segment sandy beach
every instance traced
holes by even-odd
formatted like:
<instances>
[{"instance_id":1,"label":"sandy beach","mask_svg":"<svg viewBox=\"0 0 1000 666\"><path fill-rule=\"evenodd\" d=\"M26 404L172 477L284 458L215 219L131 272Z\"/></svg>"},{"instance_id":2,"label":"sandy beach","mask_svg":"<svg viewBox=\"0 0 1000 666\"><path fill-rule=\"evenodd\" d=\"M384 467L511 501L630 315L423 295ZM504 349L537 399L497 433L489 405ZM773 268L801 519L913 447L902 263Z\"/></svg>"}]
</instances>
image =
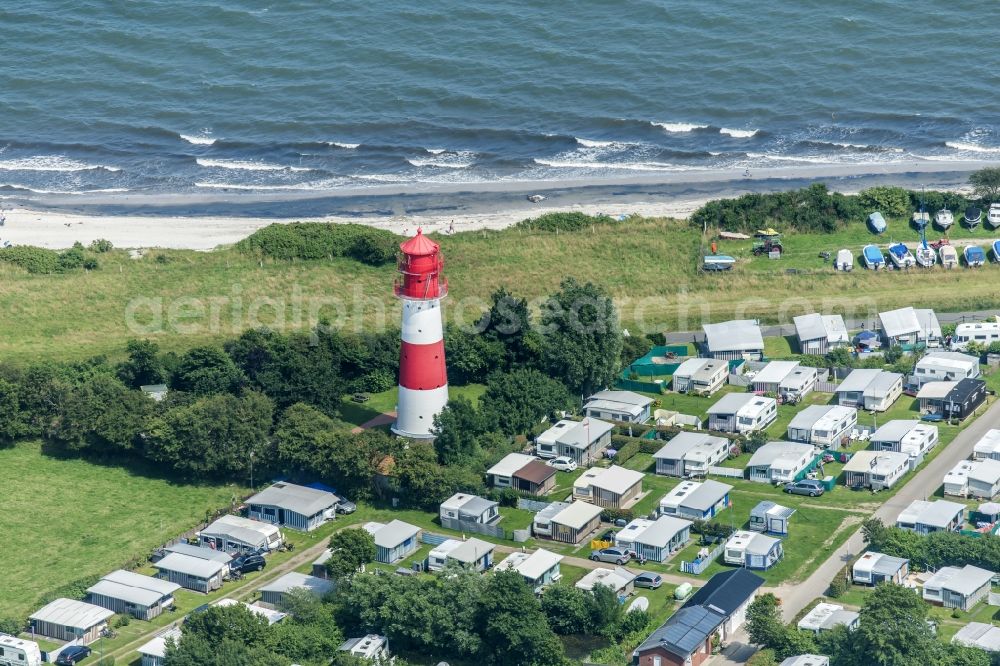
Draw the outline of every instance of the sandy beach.
<instances>
[{"instance_id":1,"label":"sandy beach","mask_svg":"<svg viewBox=\"0 0 1000 666\"><path fill-rule=\"evenodd\" d=\"M666 178L636 177L625 180L523 183L493 183L412 189L383 188L280 196L222 191L211 195L151 195L141 194L31 198L9 196L0 201L7 221L0 229L0 242L59 249L104 238L121 248L161 248L207 250L235 243L260 228L276 222L313 221L336 223L360 223L407 235L422 227L426 233L505 228L523 219L555 211L574 211L595 214L685 218L710 199L737 196L749 192L774 192L824 182L831 190L852 193L879 183L913 188L964 190L968 173L985 163L936 163L762 170L744 178L730 173L689 172ZM542 193L546 198L538 204L526 200L531 193Z\"/></svg>"}]
</instances>

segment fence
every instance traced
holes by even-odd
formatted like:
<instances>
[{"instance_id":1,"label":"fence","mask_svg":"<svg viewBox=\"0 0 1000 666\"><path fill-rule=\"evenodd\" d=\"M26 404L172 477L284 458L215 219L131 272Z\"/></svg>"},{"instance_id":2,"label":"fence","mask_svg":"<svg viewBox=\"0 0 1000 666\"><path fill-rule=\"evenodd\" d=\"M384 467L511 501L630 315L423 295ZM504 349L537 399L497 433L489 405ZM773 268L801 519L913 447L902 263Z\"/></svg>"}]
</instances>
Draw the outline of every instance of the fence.
<instances>
[{"instance_id":1,"label":"fence","mask_svg":"<svg viewBox=\"0 0 1000 666\"><path fill-rule=\"evenodd\" d=\"M441 520L442 527L456 531L467 532L471 532L502 539L506 538L505 530L501 526L484 524L473 521L464 520L442 517Z\"/></svg>"},{"instance_id":2,"label":"fence","mask_svg":"<svg viewBox=\"0 0 1000 666\"><path fill-rule=\"evenodd\" d=\"M696 558L693 562L681 561L681 572L699 575L713 562L718 558L724 549L725 543L723 542L716 545L716 547L710 551L703 557Z\"/></svg>"},{"instance_id":3,"label":"fence","mask_svg":"<svg viewBox=\"0 0 1000 666\"><path fill-rule=\"evenodd\" d=\"M744 478L744 470L735 468L710 466L708 469L708 474L711 475L733 478Z\"/></svg>"},{"instance_id":4,"label":"fence","mask_svg":"<svg viewBox=\"0 0 1000 666\"><path fill-rule=\"evenodd\" d=\"M427 545L437 546L454 537L428 532L421 532L421 542Z\"/></svg>"},{"instance_id":5,"label":"fence","mask_svg":"<svg viewBox=\"0 0 1000 666\"><path fill-rule=\"evenodd\" d=\"M540 501L522 498L518 499L517 508L523 510L534 512L538 512L548 507L549 503Z\"/></svg>"},{"instance_id":6,"label":"fence","mask_svg":"<svg viewBox=\"0 0 1000 666\"><path fill-rule=\"evenodd\" d=\"M735 374L728 374L728 383L733 386L747 387L751 384L752 378L745 375Z\"/></svg>"},{"instance_id":7,"label":"fence","mask_svg":"<svg viewBox=\"0 0 1000 666\"><path fill-rule=\"evenodd\" d=\"M835 393L839 384L827 381L817 381L814 387L814 391L825 393Z\"/></svg>"}]
</instances>

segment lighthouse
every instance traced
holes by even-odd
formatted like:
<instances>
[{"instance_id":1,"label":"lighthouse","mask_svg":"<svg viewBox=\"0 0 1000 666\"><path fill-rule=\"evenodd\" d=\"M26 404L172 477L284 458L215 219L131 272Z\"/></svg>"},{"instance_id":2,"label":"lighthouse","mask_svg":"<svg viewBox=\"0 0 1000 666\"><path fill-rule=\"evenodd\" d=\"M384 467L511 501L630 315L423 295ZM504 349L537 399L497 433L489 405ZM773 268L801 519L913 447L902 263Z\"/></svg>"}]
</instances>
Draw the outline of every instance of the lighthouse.
<instances>
[{"instance_id":1,"label":"lighthouse","mask_svg":"<svg viewBox=\"0 0 1000 666\"><path fill-rule=\"evenodd\" d=\"M441 412L448 400L448 391L441 310L441 301L447 294L447 281L441 274L443 263L439 245L429 239L418 229L416 235L400 245L399 275L394 286L394 293L402 302L402 314L397 419L391 430L399 436L421 439L431 439L434 416Z\"/></svg>"}]
</instances>

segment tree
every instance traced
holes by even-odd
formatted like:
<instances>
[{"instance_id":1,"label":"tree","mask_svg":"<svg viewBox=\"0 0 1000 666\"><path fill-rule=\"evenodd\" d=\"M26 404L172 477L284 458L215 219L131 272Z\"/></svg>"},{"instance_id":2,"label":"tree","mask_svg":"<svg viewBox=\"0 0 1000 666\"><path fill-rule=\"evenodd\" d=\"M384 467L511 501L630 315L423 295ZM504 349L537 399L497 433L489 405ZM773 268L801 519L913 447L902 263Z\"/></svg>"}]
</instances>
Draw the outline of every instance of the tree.
<instances>
[{"instance_id":1,"label":"tree","mask_svg":"<svg viewBox=\"0 0 1000 666\"><path fill-rule=\"evenodd\" d=\"M561 290L553 295L543 304L541 319L543 340L542 353L542 365L554 376L559 378L576 394L588 394L611 384L618 369L623 340L617 313L612 301L601 288L591 283L581 284L569 277L561 283Z\"/></svg>"},{"instance_id":2,"label":"tree","mask_svg":"<svg viewBox=\"0 0 1000 666\"><path fill-rule=\"evenodd\" d=\"M126 344L128 359L119 365L117 372L118 376L125 385L133 389L137 389L145 385L158 384L163 382L165 378L165 372L159 356L159 347L155 342L148 340L129 340Z\"/></svg>"},{"instance_id":3,"label":"tree","mask_svg":"<svg viewBox=\"0 0 1000 666\"><path fill-rule=\"evenodd\" d=\"M369 429L357 434L343 431L322 432L317 435L317 463L313 471L322 478L350 496L367 498L373 496L373 481L377 475L382 473L403 450L402 444L382 431ZM429 447L419 447L428 451Z\"/></svg>"},{"instance_id":4,"label":"tree","mask_svg":"<svg viewBox=\"0 0 1000 666\"><path fill-rule=\"evenodd\" d=\"M477 613L477 623L482 629L482 658L486 663L498 666L561 666L566 663L562 645L548 625L532 591L521 575L514 571L502 571L492 576L484 589Z\"/></svg>"},{"instance_id":5,"label":"tree","mask_svg":"<svg viewBox=\"0 0 1000 666\"><path fill-rule=\"evenodd\" d=\"M350 576L359 571L362 565L374 561L377 553L374 537L367 531L361 528L348 528L335 533L331 538L329 544L332 555L326 566L329 575L335 579L341 579Z\"/></svg>"},{"instance_id":6,"label":"tree","mask_svg":"<svg viewBox=\"0 0 1000 666\"><path fill-rule=\"evenodd\" d=\"M752 643L773 650L777 659L782 659L799 654L815 651L815 646L811 636L783 623L778 605L777 599L771 592L758 596L747 608L747 633Z\"/></svg>"},{"instance_id":7,"label":"tree","mask_svg":"<svg viewBox=\"0 0 1000 666\"><path fill-rule=\"evenodd\" d=\"M445 335L445 349L449 383L463 385L474 382L483 382L489 373L506 365L506 351L501 342L492 339L475 331L470 331L458 326L449 326Z\"/></svg>"},{"instance_id":8,"label":"tree","mask_svg":"<svg viewBox=\"0 0 1000 666\"><path fill-rule=\"evenodd\" d=\"M267 639L267 634L270 626L266 618L252 612L239 603L231 606L210 606L202 612L193 614L186 618L184 626L184 637L196 636L211 640L219 640L230 639L247 646L263 645Z\"/></svg>"},{"instance_id":9,"label":"tree","mask_svg":"<svg viewBox=\"0 0 1000 666\"><path fill-rule=\"evenodd\" d=\"M599 584L594 587L588 598L590 613L590 624L592 632L606 637L611 638L618 629L621 622L624 610L615 593L611 587Z\"/></svg>"},{"instance_id":10,"label":"tree","mask_svg":"<svg viewBox=\"0 0 1000 666\"><path fill-rule=\"evenodd\" d=\"M467 465L481 454L477 438L482 432L482 419L470 401L460 395L451 399L440 413L434 416L433 422L434 446L439 462L444 465Z\"/></svg>"},{"instance_id":11,"label":"tree","mask_svg":"<svg viewBox=\"0 0 1000 666\"><path fill-rule=\"evenodd\" d=\"M547 618L549 625L556 634L565 635L586 633L591 627L591 614L587 598L584 592L576 587L565 585L558 585L548 588L541 599L541 607Z\"/></svg>"},{"instance_id":12,"label":"tree","mask_svg":"<svg viewBox=\"0 0 1000 666\"><path fill-rule=\"evenodd\" d=\"M870 212L879 211L888 216L906 216L911 212L909 194L904 188L888 186L876 186L861 191L858 196L860 204Z\"/></svg>"},{"instance_id":13,"label":"tree","mask_svg":"<svg viewBox=\"0 0 1000 666\"><path fill-rule=\"evenodd\" d=\"M499 431L507 435L524 434L547 417L551 417L564 410L571 411L577 404L564 385L534 369L517 369L507 373L499 372L490 377L480 403L486 429Z\"/></svg>"},{"instance_id":14,"label":"tree","mask_svg":"<svg viewBox=\"0 0 1000 666\"><path fill-rule=\"evenodd\" d=\"M537 331L532 327L530 311L526 300L517 298L505 288L502 287L491 295L491 308L477 321L477 329L481 331L484 338L502 344L507 369L517 367L533 367L537 365L541 348L541 340Z\"/></svg>"},{"instance_id":15,"label":"tree","mask_svg":"<svg viewBox=\"0 0 1000 666\"><path fill-rule=\"evenodd\" d=\"M314 475L324 464L321 442L322 437L338 431L338 423L313 406L302 403L296 403L283 412L274 431L273 440L275 451L275 466L285 474L295 476L303 476Z\"/></svg>"},{"instance_id":16,"label":"tree","mask_svg":"<svg viewBox=\"0 0 1000 666\"><path fill-rule=\"evenodd\" d=\"M858 663L880 666L908 666L914 664L933 664L937 644L926 622L928 611L927 605L914 591L895 584L886 583L876 587L866 600L860 612L859 626L853 633L854 651Z\"/></svg>"},{"instance_id":17,"label":"tree","mask_svg":"<svg viewBox=\"0 0 1000 666\"><path fill-rule=\"evenodd\" d=\"M985 201L994 202L1000 199L1000 168L996 167L988 167L972 173L969 177L969 182L973 187L975 194L980 197Z\"/></svg>"},{"instance_id":18,"label":"tree","mask_svg":"<svg viewBox=\"0 0 1000 666\"><path fill-rule=\"evenodd\" d=\"M206 395L237 392L247 381L246 377L236 366L231 358L221 349L214 347L199 347L190 350L182 356L171 380L171 388L200 395Z\"/></svg>"},{"instance_id":19,"label":"tree","mask_svg":"<svg viewBox=\"0 0 1000 666\"><path fill-rule=\"evenodd\" d=\"M269 648L298 663L326 663L330 655L336 652L343 639L343 635L334 618L333 607L305 589L294 589L283 594L280 609L289 616L286 620L272 627L269 633Z\"/></svg>"},{"instance_id":20,"label":"tree","mask_svg":"<svg viewBox=\"0 0 1000 666\"><path fill-rule=\"evenodd\" d=\"M55 404L53 417L44 434L46 441L66 450L90 449L101 454L112 454L131 449L140 434L146 427L154 411L155 403L143 393L126 388L116 377L106 373L94 375L75 390L62 392Z\"/></svg>"},{"instance_id":21,"label":"tree","mask_svg":"<svg viewBox=\"0 0 1000 666\"><path fill-rule=\"evenodd\" d=\"M430 511L436 511L441 502L457 492L465 492L476 494L483 491L482 471L459 466L451 467L442 466L438 463L433 449L426 446L412 446L399 452L395 457L394 480L404 501L410 506Z\"/></svg>"},{"instance_id":22,"label":"tree","mask_svg":"<svg viewBox=\"0 0 1000 666\"><path fill-rule=\"evenodd\" d=\"M10 443L28 434L29 430L27 419L28 415L22 410L19 396L20 388L18 384L6 380L0 377L0 445Z\"/></svg>"}]
</instances>

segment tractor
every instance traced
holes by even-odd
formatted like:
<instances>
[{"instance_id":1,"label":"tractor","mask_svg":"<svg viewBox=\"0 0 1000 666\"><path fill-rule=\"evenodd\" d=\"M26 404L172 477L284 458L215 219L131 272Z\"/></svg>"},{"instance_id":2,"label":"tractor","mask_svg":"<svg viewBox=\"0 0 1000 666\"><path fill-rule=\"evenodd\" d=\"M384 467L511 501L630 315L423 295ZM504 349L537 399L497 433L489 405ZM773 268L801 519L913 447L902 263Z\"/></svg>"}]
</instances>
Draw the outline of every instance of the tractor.
<instances>
[{"instance_id":1,"label":"tractor","mask_svg":"<svg viewBox=\"0 0 1000 666\"><path fill-rule=\"evenodd\" d=\"M758 230L755 234L755 238L752 249L753 255L760 255L769 254L776 251L779 255L783 252L783 247L779 233L771 228L766 230Z\"/></svg>"}]
</instances>

